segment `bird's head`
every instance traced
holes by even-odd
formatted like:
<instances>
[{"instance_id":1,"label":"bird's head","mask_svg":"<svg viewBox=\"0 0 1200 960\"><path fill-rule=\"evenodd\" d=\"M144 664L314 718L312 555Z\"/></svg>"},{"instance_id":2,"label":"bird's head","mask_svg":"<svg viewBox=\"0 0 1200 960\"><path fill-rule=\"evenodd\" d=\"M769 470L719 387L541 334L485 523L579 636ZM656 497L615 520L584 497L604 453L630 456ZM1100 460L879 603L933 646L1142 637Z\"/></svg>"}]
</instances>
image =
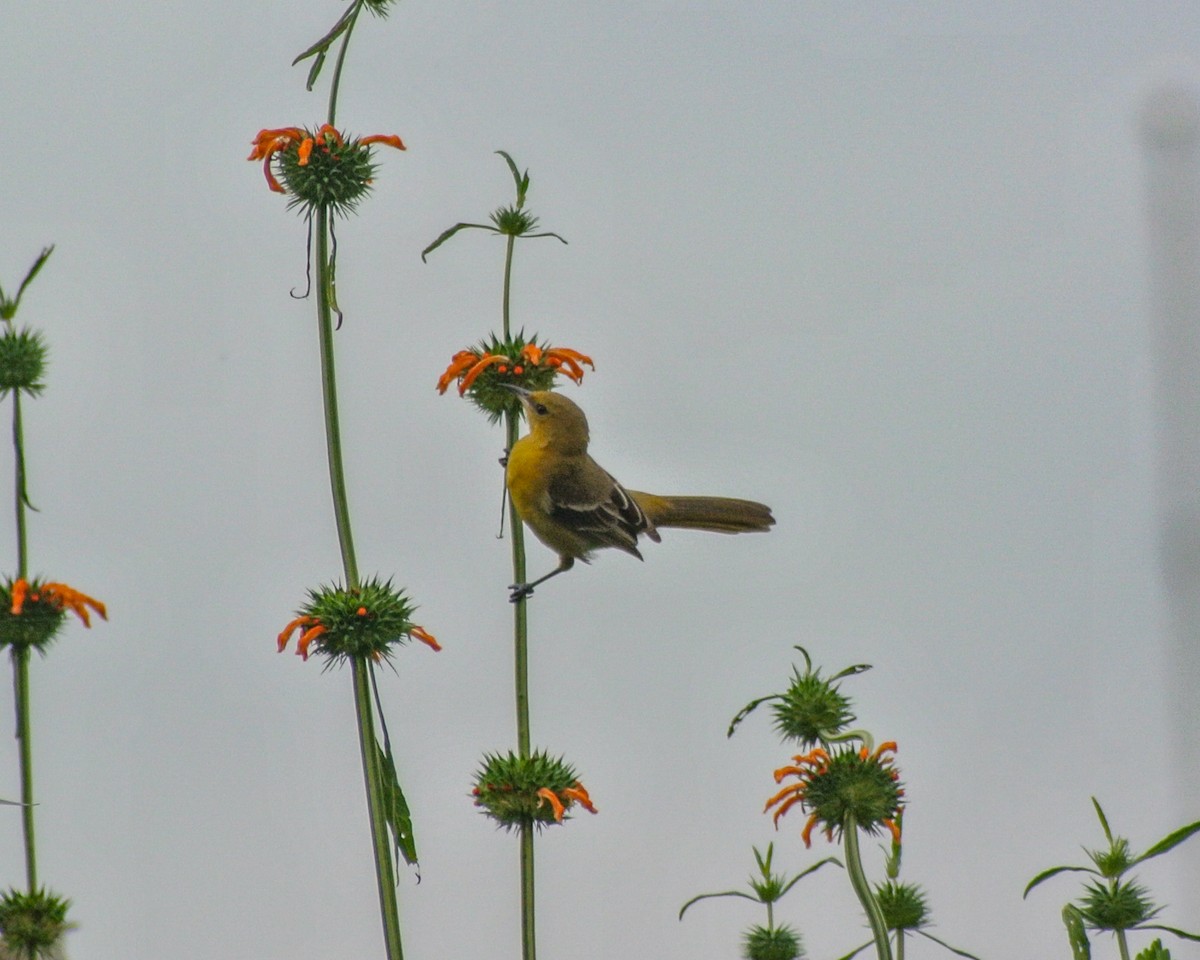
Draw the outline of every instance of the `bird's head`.
<instances>
[{"instance_id":1,"label":"bird's head","mask_svg":"<svg viewBox=\"0 0 1200 960\"><path fill-rule=\"evenodd\" d=\"M531 434L536 441L553 447L563 453L586 453L589 436L588 424L584 412L572 401L562 394L551 391L530 391L511 384L505 387L517 394L523 405Z\"/></svg>"}]
</instances>

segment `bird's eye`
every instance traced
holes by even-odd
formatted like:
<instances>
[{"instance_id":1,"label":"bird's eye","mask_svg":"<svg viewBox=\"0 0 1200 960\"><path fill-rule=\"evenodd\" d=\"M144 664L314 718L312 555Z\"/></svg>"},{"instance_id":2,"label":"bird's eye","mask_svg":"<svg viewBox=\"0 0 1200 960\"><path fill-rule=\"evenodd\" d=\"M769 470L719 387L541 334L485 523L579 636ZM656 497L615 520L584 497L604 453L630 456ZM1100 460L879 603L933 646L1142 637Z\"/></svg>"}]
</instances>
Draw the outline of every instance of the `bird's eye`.
<instances>
[{"instance_id":1,"label":"bird's eye","mask_svg":"<svg viewBox=\"0 0 1200 960\"><path fill-rule=\"evenodd\" d=\"M545 405L541 404L536 404L534 410L539 415L545 415L548 413L548 409Z\"/></svg>"}]
</instances>

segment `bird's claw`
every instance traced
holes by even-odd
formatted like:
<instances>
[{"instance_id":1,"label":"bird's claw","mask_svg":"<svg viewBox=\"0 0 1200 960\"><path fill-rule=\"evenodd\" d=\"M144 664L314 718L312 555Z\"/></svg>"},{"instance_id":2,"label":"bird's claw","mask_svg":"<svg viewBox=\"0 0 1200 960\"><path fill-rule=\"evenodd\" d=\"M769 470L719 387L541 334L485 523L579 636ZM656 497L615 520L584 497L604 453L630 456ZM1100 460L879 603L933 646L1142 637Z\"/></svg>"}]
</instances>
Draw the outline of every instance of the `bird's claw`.
<instances>
[{"instance_id":1,"label":"bird's claw","mask_svg":"<svg viewBox=\"0 0 1200 960\"><path fill-rule=\"evenodd\" d=\"M530 596L534 593L534 588L525 582L520 584L513 584L509 586L510 591L510 602L516 603Z\"/></svg>"}]
</instances>

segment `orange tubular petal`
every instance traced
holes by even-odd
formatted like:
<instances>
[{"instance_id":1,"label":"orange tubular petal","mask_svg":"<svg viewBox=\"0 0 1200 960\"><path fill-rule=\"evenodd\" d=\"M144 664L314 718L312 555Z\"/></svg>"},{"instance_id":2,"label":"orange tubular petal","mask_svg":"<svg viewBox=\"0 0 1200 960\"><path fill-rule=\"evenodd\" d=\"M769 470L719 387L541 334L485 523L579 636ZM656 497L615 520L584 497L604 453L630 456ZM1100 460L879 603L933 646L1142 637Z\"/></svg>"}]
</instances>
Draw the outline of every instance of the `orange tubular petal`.
<instances>
[{"instance_id":1,"label":"orange tubular petal","mask_svg":"<svg viewBox=\"0 0 1200 960\"><path fill-rule=\"evenodd\" d=\"M803 794L805 784L800 784L791 784L779 791L768 800L764 807L764 812L772 806L793 793Z\"/></svg>"},{"instance_id":2,"label":"orange tubular petal","mask_svg":"<svg viewBox=\"0 0 1200 960\"><path fill-rule=\"evenodd\" d=\"M540 365L543 352L535 343L529 343L522 348L521 354L531 365L535 366Z\"/></svg>"},{"instance_id":3,"label":"orange tubular petal","mask_svg":"<svg viewBox=\"0 0 1200 960\"><path fill-rule=\"evenodd\" d=\"M594 363L590 357L572 349L563 347L555 347L548 351L548 355L557 356L563 359L570 359L579 363L585 363L594 370L595 368Z\"/></svg>"},{"instance_id":4,"label":"orange tubular petal","mask_svg":"<svg viewBox=\"0 0 1200 960\"><path fill-rule=\"evenodd\" d=\"M563 791L563 795L577 802L592 814L597 814L597 810L591 801L588 793L585 787L578 780L574 786Z\"/></svg>"},{"instance_id":5,"label":"orange tubular petal","mask_svg":"<svg viewBox=\"0 0 1200 960\"><path fill-rule=\"evenodd\" d=\"M506 362L508 358L502 355L494 354L487 354L470 368L460 381L458 389L460 396L464 395L481 373L489 366L499 363Z\"/></svg>"},{"instance_id":6,"label":"orange tubular petal","mask_svg":"<svg viewBox=\"0 0 1200 960\"><path fill-rule=\"evenodd\" d=\"M399 150L407 150L399 135L371 135L360 140L359 143L363 145L369 145L375 143L379 143L390 146Z\"/></svg>"},{"instance_id":7,"label":"orange tubular petal","mask_svg":"<svg viewBox=\"0 0 1200 960\"><path fill-rule=\"evenodd\" d=\"M878 747L873 755L875 759L879 759L884 752L896 753L898 749L896 742L892 741L888 741L883 743Z\"/></svg>"},{"instance_id":8,"label":"orange tubular petal","mask_svg":"<svg viewBox=\"0 0 1200 960\"><path fill-rule=\"evenodd\" d=\"M568 357L558 357L566 368L566 375L577 383L581 382L584 372L582 368L572 359ZM558 368L561 372L562 367Z\"/></svg>"},{"instance_id":9,"label":"orange tubular petal","mask_svg":"<svg viewBox=\"0 0 1200 960\"><path fill-rule=\"evenodd\" d=\"M268 154L265 159L263 168L265 177L271 191L281 193L286 193L285 189L274 176L271 169L272 155Z\"/></svg>"},{"instance_id":10,"label":"orange tubular petal","mask_svg":"<svg viewBox=\"0 0 1200 960\"><path fill-rule=\"evenodd\" d=\"M307 137L302 140L298 149L298 164L302 166L308 164L315 143L313 137Z\"/></svg>"},{"instance_id":11,"label":"orange tubular petal","mask_svg":"<svg viewBox=\"0 0 1200 960\"><path fill-rule=\"evenodd\" d=\"M807 848L811 847L811 833L818 821L818 815L814 812L808 819L802 832L801 837Z\"/></svg>"},{"instance_id":12,"label":"orange tubular petal","mask_svg":"<svg viewBox=\"0 0 1200 960\"><path fill-rule=\"evenodd\" d=\"M298 641L297 652L304 660L308 660L308 649L313 640L327 631L325 624L318 624L310 628L303 633Z\"/></svg>"},{"instance_id":13,"label":"orange tubular petal","mask_svg":"<svg viewBox=\"0 0 1200 960\"><path fill-rule=\"evenodd\" d=\"M13 583L11 591L12 599L12 604L10 614L16 616L22 613L24 603L28 596L29 592L29 584L24 578L20 578Z\"/></svg>"},{"instance_id":14,"label":"orange tubular petal","mask_svg":"<svg viewBox=\"0 0 1200 960\"><path fill-rule=\"evenodd\" d=\"M462 350L455 354L450 364L439 380L437 386L439 393L444 393L451 382L461 376L463 372L479 360L479 355L469 350Z\"/></svg>"},{"instance_id":15,"label":"orange tubular petal","mask_svg":"<svg viewBox=\"0 0 1200 960\"><path fill-rule=\"evenodd\" d=\"M337 129L329 123L325 123L320 127L315 135L314 139L321 140L325 138L331 138L340 145L344 143L343 137Z\"/></svg>"},{"instance_id":16,"label":"orange tubular petal","mask_svg":"<svg viewBox=\"0 0 1200 960\"><path fill-rule=\"evenodd\" d=\"M435 651L441 651L442 648L434 636L430 634L421 627L415 625L409 630L410 636L425 644Z\"/></svg>"},{"instance_id":17,"label":"orange tubular petal","mask_svg":"<svg viewBox=\"0 0 1200 960\"><path fill-rule=\"evenodd\" d=\"M883 824L888 828L892 835L895 844L899 845L901 842L901 830L894 820L884 820Z\"/></svg>"},{"instance_id":18,"label":"orange tubular petal","mask_svg":"<svg viewBox=\"0 0 1200 960\"><path fill-rule=\"evenodd\" d=\"M302 626L307 626L312 622L312 618L308 616L300 616L289 622L280 633L277 639L279 652L283 651L295 631Z\"/></svg>"},{"instance_id":19,"label":"orange tubular petal","mask_svg":"<svg viewBox=\"0 0 1200 960\"><path fill-rule=\"evenodd\" d=\"M783 801L773 815L773 824L778 828L778 822L781 817L788 812L792 806L803 800L803 796L797 793Z\"/></svg>"},{"instance_id":20,"label":"orange tubular petal","mask_svg":"<svg viewBox=\"0 0 1200 960\"><path fill-rule=\"evenodd\" d=\"M537 796L550 803L556 822L561 823L565 810L564 806L557 795L550 788L542 787L537 792Z\"/></svg>"},{"instance_id":21,"label":"orange tubular petal","mask_svg":"<svg viewBox=\"0 0 1200 960\"><path fill-rule=\"evenodd\" d=\"M789 776L793 776L802 777L808 772L797 766L789 766L777 769L774 773L774 779L777 784L781 782L784 777Z\"/></svg>"}]
</instances>

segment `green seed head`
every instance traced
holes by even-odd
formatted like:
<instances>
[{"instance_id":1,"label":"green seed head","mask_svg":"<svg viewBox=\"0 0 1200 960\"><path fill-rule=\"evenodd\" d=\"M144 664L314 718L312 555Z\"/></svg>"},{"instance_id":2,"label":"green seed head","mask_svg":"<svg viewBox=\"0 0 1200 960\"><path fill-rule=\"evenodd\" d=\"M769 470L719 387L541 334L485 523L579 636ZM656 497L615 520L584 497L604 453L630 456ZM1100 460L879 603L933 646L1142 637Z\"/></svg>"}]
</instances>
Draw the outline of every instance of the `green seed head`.
<instances>
[{"instance_id":1,"label":"green seed head","mask_svg":"<svg viewBox=\"0 0 1200 960\"><path fill-rule=\"evenodd\" d=\"M43 390L47 351L43 337L40 333L26 329L18 329L6 324L0 338L0 397L11 391L21 391L34 397Z\"/></svg>"}]
</instances>

